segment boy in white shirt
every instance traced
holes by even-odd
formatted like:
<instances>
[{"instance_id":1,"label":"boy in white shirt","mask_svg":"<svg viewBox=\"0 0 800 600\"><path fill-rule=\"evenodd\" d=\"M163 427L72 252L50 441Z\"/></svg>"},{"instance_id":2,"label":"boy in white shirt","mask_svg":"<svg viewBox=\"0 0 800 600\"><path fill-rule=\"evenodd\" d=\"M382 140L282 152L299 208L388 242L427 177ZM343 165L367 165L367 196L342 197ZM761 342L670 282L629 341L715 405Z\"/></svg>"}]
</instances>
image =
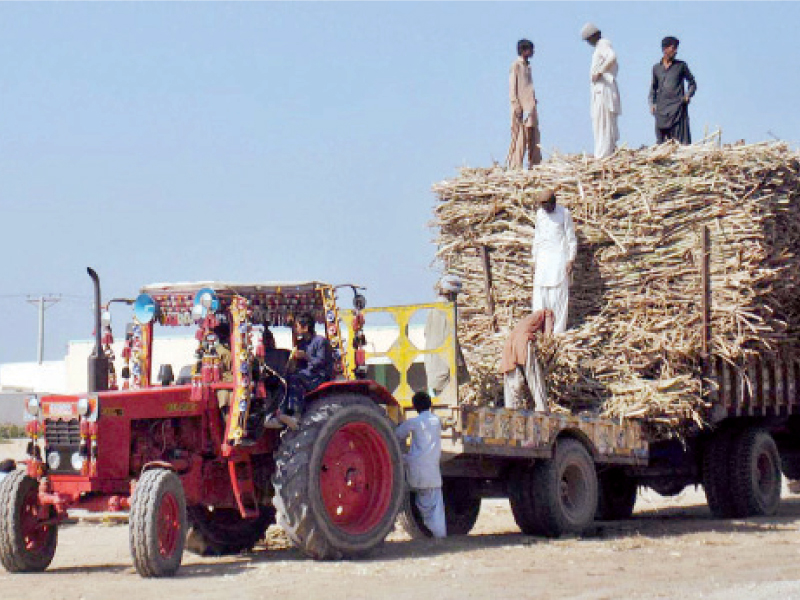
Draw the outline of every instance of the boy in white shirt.
<instances>
[{"instance_id":1,"label":"boy in white shirt","mask_svg":"<svg viewBox=\"0 0 800 600\"><path fill-rule=\"evenodd\" d=\"M408 482L416 497L415 502L425 525L435 538L446 538L446 526L440 467L441 445L441 423L438 417L431 412L431 397L425 392L420 391L413 396L412 403L419 416L402 422L394 431L399 440L404 441L410 434L412 438L410 452L403 457L407 466Z\"/></svg>"}]
</instances>

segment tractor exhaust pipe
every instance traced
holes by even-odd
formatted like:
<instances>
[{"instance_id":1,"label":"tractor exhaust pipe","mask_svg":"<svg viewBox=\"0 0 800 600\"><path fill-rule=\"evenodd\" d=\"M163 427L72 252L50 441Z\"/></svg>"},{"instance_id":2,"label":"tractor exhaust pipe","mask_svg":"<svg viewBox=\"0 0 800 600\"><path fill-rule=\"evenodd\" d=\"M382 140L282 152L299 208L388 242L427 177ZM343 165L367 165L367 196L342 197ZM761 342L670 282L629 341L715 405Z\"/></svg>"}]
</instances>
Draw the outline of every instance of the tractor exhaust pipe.
<instances>
[{"instance_id":1,"label":"tractor exhaust pipe","mask_svg":"<svg viewBox=\"0 0 800 600\"><path fill-rule=\"evenodd\" d=\"M108 390L109 359L102 350L101 296L99 276L92 268L88 267L87 272L93 281L94 287L95 331L95 346L88 359L87 392L98 392Z\"/></svg>"}]
</instances>

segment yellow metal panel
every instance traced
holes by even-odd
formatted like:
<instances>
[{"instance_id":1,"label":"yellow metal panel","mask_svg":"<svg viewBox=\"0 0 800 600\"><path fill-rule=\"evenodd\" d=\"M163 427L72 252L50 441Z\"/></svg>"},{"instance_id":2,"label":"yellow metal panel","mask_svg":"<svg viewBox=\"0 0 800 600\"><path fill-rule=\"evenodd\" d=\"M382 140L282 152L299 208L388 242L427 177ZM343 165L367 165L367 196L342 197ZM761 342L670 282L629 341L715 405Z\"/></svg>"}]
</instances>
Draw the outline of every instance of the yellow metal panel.
<instances>
[{"instance_id":1,"label":"yellow metal panel","mask_svg":"<svg viewBox=\"0 0 800 600\"><path fill-rule=\"evenodd\" d=\"M382 357L389 360L399 372L400 381L397 389L393 391L393 395L404 408L411 408L411 399L414 392L408 383L408 372L417 357L436 354L441 356L448 366L452 383L457 381L455 330L455 306L449 302L435 302L431 303L387 307L367 308L362 311L369 326L370 316L382 313L391 315L395 321L397 332L396 340L386 352L366 352L366 359ZM417 348L408 336L410 321L416 312L425 309L442 311L447 320L448 333L442 345L435 349L429 350ZM348 329L347 365L355 365L354 352L352 347L353 331L353 311L341 311L342 319ZM433 397L433 404L442 406L443 401L438 397Z\"/></svg>"}]
</instances>

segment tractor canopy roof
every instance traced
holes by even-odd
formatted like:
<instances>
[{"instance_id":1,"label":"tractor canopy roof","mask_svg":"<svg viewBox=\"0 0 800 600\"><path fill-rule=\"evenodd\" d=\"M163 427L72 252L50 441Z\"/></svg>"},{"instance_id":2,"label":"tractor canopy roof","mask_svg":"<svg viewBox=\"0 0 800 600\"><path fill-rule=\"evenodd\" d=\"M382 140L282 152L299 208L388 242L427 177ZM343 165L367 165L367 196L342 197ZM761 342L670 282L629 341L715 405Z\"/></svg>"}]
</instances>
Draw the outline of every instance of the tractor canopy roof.
<instances>
[{"instance_id":1,"label":"tractor canopy roof","mask_svg":"<svg viewBox=\"0 0 800 600\"><path fill-rule=\"evenodd\" d=\"M157 322L163 325L188 325L195 321L197 315L195 305L201 303L201 296L205 295L205 308L219 314L227 312L234 297L241 296L247 299L252 310L252 322L256 324L277 325L287 325L292 323L297 315L306 312L312 313L319 322L325 322L326 297L332 302L334 286L316 281L239 283L212 281L195 282L157 283L141 287L141 294L150 297L155 304L154 308Z\"/></svg>"}]
</instances>

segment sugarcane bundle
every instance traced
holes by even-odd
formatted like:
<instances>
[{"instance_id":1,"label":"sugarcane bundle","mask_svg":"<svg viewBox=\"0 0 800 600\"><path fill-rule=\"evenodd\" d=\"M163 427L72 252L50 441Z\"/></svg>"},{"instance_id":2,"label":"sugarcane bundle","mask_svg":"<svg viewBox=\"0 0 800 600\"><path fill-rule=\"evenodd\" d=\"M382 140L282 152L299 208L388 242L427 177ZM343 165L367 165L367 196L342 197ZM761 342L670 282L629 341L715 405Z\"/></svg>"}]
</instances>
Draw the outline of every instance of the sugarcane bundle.
<instances>
[{"instance_id":1,"label":"sugarcane bundle","mask_svg":"<svg viewBox=\"0 0 800 600\"><path fill-rule=\"evenodd\" d=\"M473 378L461 395L470 403L495 401L501 388L497 371L504 339L512 326L529 312L532 292L531 245L535 225L536 193L546 187L557 189L558 202L571 209L579 244L570 291L570 323L568 332L538 345L539 357L547 364L550 401L569 410L590 410L613 417L640 416L664 433L684 422L702 423L705 408L700 371L702 341L702 227L710 230L711 353L733 363L759 351L800 347L800 296L795 289L800 277L800 155L781 142L730 146L669 144L637 150L621 150L601 161L582 156L557 154L531 171L465 167L456 178L434 185L437 256L443 269L462 277L463 291L459 298L459 337Z\"/></svg>"}]
</instances>

